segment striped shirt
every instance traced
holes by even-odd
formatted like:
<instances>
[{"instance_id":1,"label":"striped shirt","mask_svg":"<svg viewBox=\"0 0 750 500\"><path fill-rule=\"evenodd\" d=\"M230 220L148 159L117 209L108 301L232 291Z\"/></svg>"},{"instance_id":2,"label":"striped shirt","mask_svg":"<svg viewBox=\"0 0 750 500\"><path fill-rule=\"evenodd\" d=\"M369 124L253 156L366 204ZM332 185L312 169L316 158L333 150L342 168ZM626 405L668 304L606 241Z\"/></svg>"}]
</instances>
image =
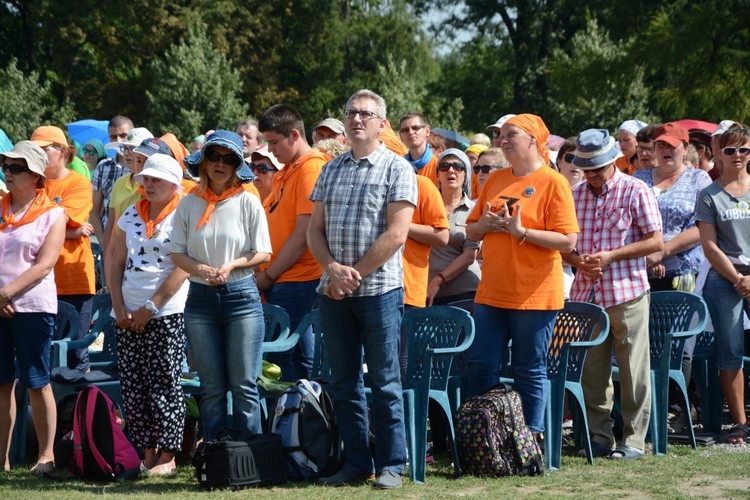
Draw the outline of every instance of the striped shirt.
<instances>
[{"instance_id":1,"label":"striped shirt","mask_svg":"<svg viewBox=\"0 0 750 500\"><path fill-rule=\"evenodd\" d=\"M328 246L332 256L340 264L351 267L359 262L372 245L387 228L386 209L389 203L406 201L415 206L417 201L417 189L414 168L404 159L391 152L381 143L375 151L365 157L355 160L350 152L335 158L325 165L310 196L310 200L323 202L325 206L325 227ZM364 278L361 284L351 296L377 296L403 286L402 249L401 247L385 264ZM322 294L331 280L324 271L318 290Z\"/></svg>"},{"instance_id":2,"label":"striped shirt","mask_svg":"<svg viewBox=\"0 0 750 500\"><path fill-rule=\"evenodd\" d=\"M617 249L641 240L645 235L662 229L661 215L654 195L642 181L615 170L614 175L603 185L601 194L597 197L585 181L574 187L573 194L580 231L577 243L578 254L590 254ZM606 308L633 300L649 290L645 256L612 262L599 279L595 281L583 272L577 272L570 294L571 301L592 301Z\"/></svg>"}]
</instances>

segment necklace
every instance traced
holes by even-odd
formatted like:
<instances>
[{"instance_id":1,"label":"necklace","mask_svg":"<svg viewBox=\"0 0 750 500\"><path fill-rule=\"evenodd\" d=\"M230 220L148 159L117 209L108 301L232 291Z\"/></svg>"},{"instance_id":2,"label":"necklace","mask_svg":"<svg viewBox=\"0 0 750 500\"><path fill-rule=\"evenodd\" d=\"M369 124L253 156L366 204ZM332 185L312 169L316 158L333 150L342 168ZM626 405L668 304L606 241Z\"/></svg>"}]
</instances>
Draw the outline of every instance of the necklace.
<instances>
[{"instance_id":1,"label":"necklace","mask_svg":"<svg viewBox=\"0 0 750 500\"><path fill-rule=\"evenodd\" d=\"M742 196L747 189L749 183L747 179L743 186L737 188L733 188L736 193L737 194L733 194L730 190L730 186L729 188L730 183L726 182L723 178L719 178L719 182L723 187L725 189L731 194L736 197Z\"/></svg>"}]
</instances>

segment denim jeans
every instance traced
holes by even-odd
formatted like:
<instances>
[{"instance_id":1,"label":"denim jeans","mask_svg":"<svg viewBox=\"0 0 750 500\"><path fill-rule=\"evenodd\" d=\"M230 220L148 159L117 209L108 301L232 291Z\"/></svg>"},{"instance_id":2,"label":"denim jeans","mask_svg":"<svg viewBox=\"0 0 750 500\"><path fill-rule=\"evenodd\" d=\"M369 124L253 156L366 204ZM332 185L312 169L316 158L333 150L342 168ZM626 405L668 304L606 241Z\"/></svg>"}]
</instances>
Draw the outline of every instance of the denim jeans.
<instances>
[{"instance_id":1,"label":"denim jeans","mask_svg":"<svg viewBox=\"0 0 750 500\"><path fill-rule=\"evenodd\" d=\"M319 283L319 280L300 282L284 282L275 284L265 291L264 295L267 302L284 308L290 318L290 328L293 332L307 313L312 311L317 304L318 295L315 290ZM304 378L310 378L314 348L314 341L312 328L308 328L300 337L298 344L287 352L279 353L269 353L265 359L280 366L282 373L281 380L292 382Z\"/></svg>"},{"instance_id":2,"label":"denim jeans","mask_svg":"<svg viewBox=\"0 0 750 500\"><path fill-rule=\"evenodd\" d=\"M744 299L734 288L733 284L718 273L712 269L708 273L703 290L703 297L707 305L714 328L717 347L719 369L730 371L741 369L743 365L744 345L744 330L743 309L750 317L750 301Z\"/></svg>"},{"instance_id":3,"label":"denim jeans","mask_svg":"<svg viewBox=\"0 0 750 500\"><path fill-rule=\"evenodd\" d=\"M191 282L185 308L185 328L195 359L201 384L201 416L205 441L212 440L223 427L242 432L247 430L254 434L262 433L257 379L261 371L262 344L265 330L262 308L255 280L252 276L228 284L214 287ZM232 395L234 422L229 422L227 408L227 391Z\"/></svg>"},{"instance_id":4,"label":"denim jeans","mask_svg":"<svg viewBox=\"0 0 750 500\"><path fill-rule=\"evenodd\" d=\"M504 354L511 340L512 373L514 380L514 387L521 397L526 423L534 433L544 432L544 415L547 396L547 372L546 368L548 349L554 324L558 311L521 310L505 309L476 303L473 314L475 322L475 339L467 351L467 377L469 385L469 396L478 395L498 384Z\"/></svg>"},{"instance_id":5,"label":"denim jeans","mask_svg":"<svg viewBox=\"0 0 750 500\"><path fill-rule=\"evenodd\" d=\"M406 443L402 389L399 368L400 327L403 315L403 290L399 288L378 296L350 297L337 301L321 295L320 309L325 342L331 369L331 384L337 421L346 452L345 469L357 472L373 472L373 460L369 447L369 421L363 381L363 347L372 388L372 423L377 439L375 445L375 470L379 473L388 470L402 475L406 461Z\"/></svg>"},{"instance_id":6,"label":"denim jeans","mask_svg":"<svg viewBox=\"0 0 750 500\"><path fill-rule=\"evenodd\" d=\"M78 330L72 336L72 340L80 340L88 335L91 325L91 319L94 311L92 309L93 305L94 295L90 294L79 294L77 295L59 295L58 300L64 301L74 306L79 315L79 323ZM76 369L84 373L88 371L90 367L90 363L88 347L80 349L70 350L67 354L67 363L69 368Z\"/></svg>"}]
</instances>

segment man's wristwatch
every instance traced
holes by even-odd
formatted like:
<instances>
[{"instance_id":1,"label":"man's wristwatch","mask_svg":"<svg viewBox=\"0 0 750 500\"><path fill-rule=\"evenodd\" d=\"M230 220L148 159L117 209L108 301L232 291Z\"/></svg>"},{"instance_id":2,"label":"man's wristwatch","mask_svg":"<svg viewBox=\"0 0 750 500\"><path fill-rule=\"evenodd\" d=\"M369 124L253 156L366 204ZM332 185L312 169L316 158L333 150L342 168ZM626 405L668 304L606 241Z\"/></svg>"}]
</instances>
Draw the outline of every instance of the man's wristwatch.
<instances>
[{"instance_id":1,"label":"man's wristwatch","mask_svg":"<svg viewBox=\"0 0 750 500\"><path fill-rule=\"evenodd\" d=\"M158 314L159 310L151 300L147 300L144 305L146 309L154 314Z\"/></svg>"}]
</instances>

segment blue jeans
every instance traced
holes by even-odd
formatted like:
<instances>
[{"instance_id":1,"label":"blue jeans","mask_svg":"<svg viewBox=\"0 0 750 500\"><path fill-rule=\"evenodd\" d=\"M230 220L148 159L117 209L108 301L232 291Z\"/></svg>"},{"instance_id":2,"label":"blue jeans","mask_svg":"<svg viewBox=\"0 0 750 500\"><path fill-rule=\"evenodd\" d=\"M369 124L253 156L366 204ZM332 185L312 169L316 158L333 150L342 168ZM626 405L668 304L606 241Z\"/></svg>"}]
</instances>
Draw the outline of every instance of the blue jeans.
<instances>
[{"instance_id":1,"label":"blue jeans","mask_svg":"<svg viewBox=\"0 0 750 500\"><path fill-rule=\"evenodd\" d=\"M379 474L386 469L403 475L406 458L406 444L402 390L399 367L400 328L403 315L403 290L399 288L379 296L351 297L336 301L321 295L320 308L323 332L331 369L331 384L337 421L346 452L345 469L356 472L373 472L373 460L369 447L369 423L363 379L363 347L373 392L372 421L376 437L375 469Z\"/></svg>"},{"instance_id":2,"label":"blue jeans","mask_svg":"<svg viewBox=\"0 0 750 500\"><path fill-rule=\"evenodd\" d=\"M302 319L317 305L318 295L315 290L319 283L319 280L300 282L284 282L275 284L265 291L264 295L267 302L284 308L289 317L291 331L295 331ZM280 366L282 372L281 381L293 381L310 378L314 348L314 339L311 327L301 334L298 344L287 352L279 353L271 353L267 354L267 360Z\"/></svg>"},{"instance_id":3,"label":"blue jeans","mask_svg":"<svg viewBox=\"0 0 750 500\"><path fill-rule=\"evenodd\" d=\"M717 348L719 369L727 371L732 371L741 369L743 365L744 345L743 307L746 314L750 315L750 302L744 299L734 288L733 284L712 269L707 276L703 291L703 297L707 305L710 314L714 329Z\"/></svg>"},{"instance_id":4,"label":"blue jeans","mask_svg":"<svg viewBox=\"0 0 750 500\"><path fill-rule=\"evenodd\" d=\"M73 340L80 340L88 335L91 325L91 319L94 311L92 309L93 305L94 295L90 294L79 294L77 295L58 295L58 299L66 302L74 306L79 315L79 323L78 330L71 336ZM88 371L90 367L90 363L88 347L67 351L67 364L69 368L76 369L84 373Z\"/></svg>"},{"instance_id":5,"label":"blue jeans","mask_svg":"<svg viewBox=\"0 0 750 500\"><path fill-rule=\"evenodd\" d=\"M51 343L55 326L55 314L39 312L37 313L17 313L11 318L0 318L0 385L13 382L17 375L22 384L27 388L36 389L43 387L50 383L50 359Z\"/></svg>"},{"instance_id":6,"label":"blue jeans","mask_svg":"<svg viewBox=\"0 0 750 500\"><path fill-rule=\"evenodd\" d=\"M191 282L185 308L185 328L195 359L201 383L201 417L205 441L211 441L223 427L242 432L247 430L254 434L262 433L257 379L261 371L261 354L265 328L261 303L254 277L248 277L238 281L214 287ZM227 407L227 391L231 391L234 413L234 422L229 422Z\"/></svg>"},{"instance_id":7,"label":"blue jeans","mask_svg":"<svg viewBox=\"0 0 750 500\"><path fill-rule=\"evenodd\" d=\"M476 303L473 314L475 322L475 339L467 351L467 376L469 387L469 396L478 395L498 384L504 354L511 340L512 373L514 380L514 387L521 397L526 423L534 433L544 432L544 415L547 396L547 362L548 348L558 311L518 310L498 308Z\"/></svg>"}]
</instances>

